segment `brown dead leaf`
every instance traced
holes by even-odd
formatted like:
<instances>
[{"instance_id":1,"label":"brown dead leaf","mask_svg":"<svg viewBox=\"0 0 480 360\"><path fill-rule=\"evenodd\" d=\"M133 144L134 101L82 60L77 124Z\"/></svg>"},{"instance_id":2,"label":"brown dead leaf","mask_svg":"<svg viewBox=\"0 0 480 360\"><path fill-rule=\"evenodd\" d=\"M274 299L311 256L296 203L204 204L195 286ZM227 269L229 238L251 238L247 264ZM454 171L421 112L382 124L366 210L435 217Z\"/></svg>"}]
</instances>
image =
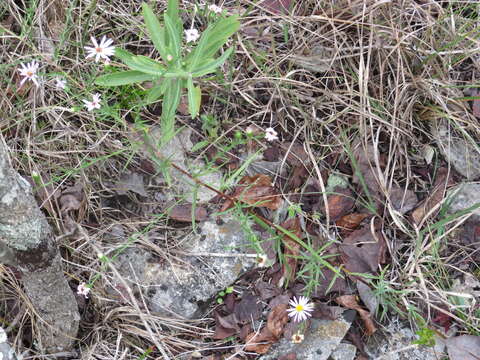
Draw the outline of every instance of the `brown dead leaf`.
<instances>
[{"instance_id":1,"label":"brown dead leaf","mask_svg":"<svg viewBox=\"0 0 480 360\"><path fill-rule=\"evenodd\" d=\"M259 280L255 284L255 288L258 293L259 293L260 297L263 301L269 300L271 298L280 294L281 293L281 289L274 284Z\"/></svg>"},{"instance_id":2,"label":"brown dead leaf","mask_svg":"<svg viewBox=\"0 0 480 360\"><path fill-rule=\"evenodd\" d=\"M234 311L235 316L236 315L238 323L245 324L252 321L252 320L256 320L260 318L262 310L262 306L260 302L258 297L248 292L244 292L242 295L242 298L240 302L236 304Z\"/></svg>"},{"instance_id":3,"label":"brown dead leaf","mask_svg":"<svg viewBox=\"0 0 480 360\"><path fill-rule=\"evenodd\" d=\"M271 181L271 179L268 175L260 174L252 176L244 176L240 181L234 193L231 197L248 204L258 207L265 207L273 210L277 210L283 202L282 198L275 190ZM226 201L222 207L221 212L227 210L233 205L230 201Z\"/></svg>"},{"instance_id":4,"label":"brown dead leaf","mask_svg":"<svg viewBox=\"0 0 480 360\"><path fill-rule=\"evenodd\" d=\"M285 261L282 267L283 273L283 278L288 282L293 281L295 277L297 265L298 260L297 259L300 249L300 245L294 240L285 234L281 233L283 236L284 251ZM284 229L295 235L300 239L302 238L302 232L299 217L291 218L280 225Z\"/></svg>"},{"instance_id":5,"label":"brown dead leaf","mask_svg":"<svg viewBox=\"0 0 480 360\"><path fill-rule=\"evenodd\" d=\"M356 300L356 296L352 295L344 295L336 298L335 300L338 304L347 308L355 310L358 312L364 324L366 329L367 335L371 335L377 330L369 312L361 307Z\"/></svg>"},{"instance_id":6,"label":"brown dead leaf","mask_svg":"<svg viewBox=\"0 0 480 360\"><path fill-rule=\"evenodd\" d=\"M345 310L344 308L337 306L331 306L324 303L317 302L316 304L315 302L315 309L312 313L312 317L314 318L323 319L334 320L338 319Z\"/></svg>"},{"instance_id":7,"label":"brown dead leaf","mask_svg":"<svg viewBox=\"0 0 480 360\"><path fill-rule=\"evenodd\" d=\"M181 222L192 222L192 204L188 203L184 204L175 205L171 210L169 214L169 218ZM207 211L205 207L201 206L195 206L195 221L205 221L207 218Z\"/></svg>"},{"instance_id":8,"label":"brown dead leaf","mask_svg":"<svg viewBox=\"0 0 480 360\"><path fill-rule=\"evenodd\" d=\"M342 245L339 245L343 262L345 265L345 269L353 273L375 273L379 264L385 263L386 259L386 244L382 233L379 229L372 233L370 224L366 224L361 228L353 232L344 240Z\"/></svg>"},{"instance_id":9,"label":"brown dead leaf","mask_svg":"<svg viewBox=\"0 0 480 360\"><path fill-rule=\"evenodd\" d=\"M345 279L341 277L336 274L331 270L327 268L322 269L322 275L318 278L318 283L314 289L313 296L319 298L325 298L327 295L327 289L329 294L333 292L339 294L344 294L347 287L347 284Z\"/></svg>"},{"instance_id":10,"label":"brown dead leaf","mask_svg":"<svg viewBox=\"0 0 480 360\"><path fill-rule=\"evenodd\" d=\"M279 358L278 360L297 360L296 354L294 353L290 353L285 355L284 355Z\"/></svg>"},{"instance_id":11,"label":"brown dead leaf","mask_svg":"<svg viewBox=\"0 0 480 360\"><path fill-rule=\"evenodd\" d=\"M435 214L430 214L431 211L441 203L444 197L446 189L450 186L453 185L453 181L449 173L447 168L443 167L438 170L433 189L430 195L412 212L412 217L416 225L420 225L427 215L431 216Z\"/></svg>"},{"instance_id":12,"label":"brown dead leaf","mask_svg":"<svg viewBox=\"0 0 480 360\"><path fill-rule=\"evenodd\" d=\"M363 213L353 213L344 216L340 218L340 219L336 221L336 225L342 230L345 232L350 232L356 229L364 219L370 216L369 214Z\"/></svg>"},{"instance_id":13,"label":"brown dead leaf","mask_svg":"<svg viewBox=\"0 0 480 360\"><path fill-rule=\"evenodd\" d=\"M230 336L237 334L240 330L239 326L237 324L237 320L235 314L231 314L226 316L220 316L216 311L214 315L216 323L215 330L213 338L219 340L224 339Z\"/></svg>"},{"instance_id":14,"label":"brown dead leaf","mask_svg":"<svg viewBox=\"0 0 480 360\"><path fill-rule=\"evenodd\" d=\"M279 339L283 332L285 325L288 321L288 316L287 311L288 304L279 304L272 309L268 315L267 320L267 327L270 332L275 338Z\"/></svg>"},{"instance_id":15,"label":"brown dead leaf","mask_svg":"<svg viewBox=\"0 0 480 360\"><path fill-rule=\"evenodd\" d=\"M389 198L393 208L401 214L405 214L411 210L417 205L418 201L416 194L412 190L404 189L394 185L390 191Z\"/></svg>"},{"instance_id":16,"label":"brown dead leaf","mask_svg":"<svg viewBox=\"0 0 480 360\"><path fill-rule=\"evenodd\" d=\"M327 199L328 206L327 204L330 220L334 222L349 213L354 206L355 202L352 191L347 188L337 187L333 190L333 194L329 195ZM325 207L320 207L321 212L326 213Z\"/></svg>"},{"instance_id":17,"label":"brown dead leaf","mask_svg":"<svg viewBox=\"0 0 480 360\"><path fill-rule=\"evenodd\" d=\"M266 354L272 345L272 340L271 335L265 326L260 333L254 332L249 334L246 339L246 343L245 350L247 351L251 351L255 352L259 354Z\"/></svg>"}]
</instances>

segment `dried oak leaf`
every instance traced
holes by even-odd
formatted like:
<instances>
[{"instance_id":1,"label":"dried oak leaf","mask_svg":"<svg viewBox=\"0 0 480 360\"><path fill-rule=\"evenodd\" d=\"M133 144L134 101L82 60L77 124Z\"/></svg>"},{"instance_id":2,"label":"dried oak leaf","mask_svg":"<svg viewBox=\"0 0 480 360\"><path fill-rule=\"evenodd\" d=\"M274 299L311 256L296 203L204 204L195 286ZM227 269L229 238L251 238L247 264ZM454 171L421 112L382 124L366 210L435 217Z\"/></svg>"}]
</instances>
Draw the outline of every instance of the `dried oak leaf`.
<instances>
[{"instance_id":1,"label":"dried oak leaf","mask_svg":"<svg viewBox=\"0 0 480 360\"><path fill-rule=\"evenodd\" d=\"M316 286L312 295L317 298L323 298L327 296L327 289L329 293L334 292L344 294L346 290L347 286L346 280L331 270L327 268L322 269L322 273L318 280L318 284Z\"/></svg>"},{"instance_id":2,"label":"dried oak leaf","mask_svg":"<svg viewBox=\"0 0 480 360\"><path fill-rule=\"evenodd\" d=\"M192 204L188 203L184 204L175 205L171 210L169 214L169 218L181 222L192 222ZM207 211L205 207L201 206L195 206L195 221L203 221L207 219Z\"/></svg>"},{"instance_id":3,"label":"dried oak leaf","mask_svg":"<svg viewBox=\"0 0 480 360\"><path fill-rule=\"evenodd\" d=\"M270 332L275 338L279 339L283 332L285 325L288 321L287 304L279 304L272 309L268 315L267 320L267 327Z\"/></svg>"},{"instance_id":4,"label":"dried oak leaf","mask_svg":"<svg viewBox=\"0 0 480 360\"><path fill-rule=\"evenodd\" d=\"M377 229L373 234L369 224L368 224L353 232L344 240L342 245L339 245L343 262L345 265L345 269L354 273L364 273L375 272L380 264L386 263L386 243L381 231Z\"/></svg>"},{"instance_id":5,"label":"dried oak leaf","mask_svg":"<svg viewBox=\"0 0 480 360\"><path fill-rule=\"evenodd\" d=\"M480 360L480 337L472 335L460 335L462 336L451 337L446 340L447 351L449 356L451 360Z\"/></svg>"},{"instance_id":6,"label":"dried oak leaf","mask_svg":"<svg viewBox=\"0 0 480 360\"><path fill-rule=\"evenodd\" d=\"M442 167L438 170L433 189L429 196L412 212L412 217L416 225L420 225L425 218L433 215L432 210L437 207L441 204L445 194L447 188L453 184L453 181L449 173L447 168Z\"/></svg>"},{"instance_id":7,"label":"dried oak leaf","mask_svg":"<svg viewBox=\"0 0 480 360\"><path fill-rule=\"evenodd\" d=\"M258 297L248 292L244 292L242 295L242 298L240 302L235 305L234 313L236 316L238 323L245 324L252 321L252 320L256 320L260 318L262 310L262 306L260 302Z\"/></svg>"},{"instance_id":8,"label":"dried oak leaf","mask_svg":"<svg viewBox=\"0 0 480 360\"><path fill-rule=\"evenodd\" d=\"M347 308L355 310L358 312L364 324L366 329L367 335L371 335L377 330L369 312L361 307L358 303L355 295L344 295L336 298L335 300L338 304Z\"/></svg>"},{"instance_id":9,"label":"dried oak leaf","mask_svg":"<svg viewBox=\"0 0 480 360\"><path fill-rule=\"evenodd\" d=\"M236 199L239 201L258 207L265 207L276 211L281 205L283 201L279 194L276 191L271 181L271 179L268 175L260 174L252 176L244 176L240 181L234 193L231 197ZM228 209L233 205L230 201L226 201L222 207L221 211L224 211Z\"/></svg>"}]
</instances>

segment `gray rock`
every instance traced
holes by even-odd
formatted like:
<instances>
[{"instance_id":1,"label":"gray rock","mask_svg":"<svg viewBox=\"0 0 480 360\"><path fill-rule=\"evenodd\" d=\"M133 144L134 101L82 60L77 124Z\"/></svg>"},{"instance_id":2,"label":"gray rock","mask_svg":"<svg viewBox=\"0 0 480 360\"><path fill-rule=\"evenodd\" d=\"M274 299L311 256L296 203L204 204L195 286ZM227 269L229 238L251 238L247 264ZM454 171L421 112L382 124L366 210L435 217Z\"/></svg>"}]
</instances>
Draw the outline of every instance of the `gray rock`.
<instances>
[{"instance_id":1,"label":"gray rock","mask_svg":"<svg viewBox=\"0 0 480 360\"><path fill-rule=\"evenodd\" d=\"M355 358L357 348L354 345L345 343L340 343L338 347L332 352L331 356L331 360L354 360Z\"/></svg>"},{"instance_id":2,"label":"gray rock","mask_svg":"<svg viewBox=\"0 0 480 360\"><path fill-rule=\"evenodd\" d=\"M480 177L480 149L477 139L469 139L462 133L456 131L447 119L442 118L432 122L431 130L434 137L442 154L449 163L461 174L470 180ZM473 141L477 141L477 146L472 143Z\"/></svg>"},{"instance_id":3,"label":"gray rock","mask_svg":"<svg viewBox=\"0 0 480 360\"><path fill-rule=\"evenodd\" d=\"M191 233L182 240L182 247L179 255L181 262L173 260L163 264L153 262L150 254L145 250L138 248L130 248L125 250L115 261L116 268L133 289L141 288L148 302L151 311L167 316L173 316L183 318L190 318L201 315L203 304L237 280L239 276L256 264L255 254L248 254L250 241L239 222L231 218L225 218L223 225L218 225L213 221L207 221L198 225L198 233Z\"/></svg>"},{"instance_id":4,"label":"gray rock","mask_svg":"<svg viewBox=\"0 0 480 360\"><path fill-rule=\"evenodd\" d=\"M396 321L392 321L383 331L379 331L373 336L369 338L366 347L366 352L370 355L372 359L379 360L437 360L442 358L444 346L440 343L438 347L430 347L420 346L412 343L419 337L407 326L403 326L402 322Z\"/></svg>"},{"instance_id":5,"label":"gray rock","mask_svg":"<svg viewBox=\"0 0 480 360\"><path fill-rule=\"evenodd\" d=\"M480 183L463 183L456 186L447 192L447 198L451 200L449 206L448 212L451 214L467 209L475 205L480 203ZM474 216L480 216L480 208L473 210Z\"/></svg>"},{"instance_id":6,"label":"gray rock","mask_svg":"<svg viewBox=\"0 0 480 360\"><path fill-rule=\"evenodd\" d=\"M186 128L178 133L166 144L159 148L158 144L160 143L162 136L160 127L152 127L148 133L148 137L144 138L143 134L139 133L128 134L130 139L133 143L139 144L145 157L152 159L151 148L156 149L158 154L162 159L167 160L191 174L196 176L198 180L215 188L219 188L222 180L222 176L220 172L205 168L205 163L200 160L192 160L186 154L192 149L193 145L190 139L192 133L192 129ZM203 202L208 201L217 195L214 191L210 190L205 187L197 185L191 178L174 168L170 167L168 171L171 182L171 191L166 193L167 197L166 201L173 200L175 196L183 196L186 201L193 203L194 201ZM164 183L163 173L151 180L155 183Z\"/></svg>"},{"instance_id":7,"label":"gray rock","mask_svg":"<svg viewBox=\"0 0 480 360\"><path fill-rule=\"evenodd\" d=\"M1 326L0 328L0 360L17 360L17 357L13 349L9 344L7 341L7 336L5 331Z\"/></svg>"},{"instance_id":8,"label":"gray rock","mask_svg":"<svg viewBox=\"0 0 480 360\"><path fill-rule=\"evenodd\" d=\"M295 352L297 360L328 360L335 348L336 350L350 327L355 315L354 310L348 310L338 320L324 320L312 319L310 327L305 335L304 341L299 344L292 343L290 339L283 338L277 344L273 345L269 353L261 357L260 360L277 360L280 356Z\"/></svg>"}]
</instances>

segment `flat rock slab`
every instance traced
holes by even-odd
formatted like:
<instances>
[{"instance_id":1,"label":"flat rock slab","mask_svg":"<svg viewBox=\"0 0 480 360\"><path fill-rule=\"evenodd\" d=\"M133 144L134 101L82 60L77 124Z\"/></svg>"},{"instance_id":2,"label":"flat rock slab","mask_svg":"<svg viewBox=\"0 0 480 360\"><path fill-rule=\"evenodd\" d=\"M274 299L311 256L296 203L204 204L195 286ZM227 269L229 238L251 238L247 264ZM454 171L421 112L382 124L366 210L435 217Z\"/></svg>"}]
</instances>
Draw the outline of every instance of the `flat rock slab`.
<instances>
[{"instance_id":1,"label":"flat rock slab","mask_svg":"<svg viewBox=\"0 0 480 360\"><path fill-rule=\"evenodd\" d=\"M460 184L449 190L447 194L447 198L451 199L449 206L448 212L451 214L467 209L475 205L480 204L480 183L469 182ZM475 216L480 216L480 208L476 208L473 212Z\"/></svg>"},{"instance_id":2,"label":"flat rock slab","mask_svg":"<svg viewBox=\"0 0 480 360\"><path fill-rule=\"evenodd\" d=\"M173 260L164 264L155 263L147 251L139 248L126 249L118 258L115 265L121 274L131 285L138 284L131 289L141 289L148 302L150 310L164 316L186 318L202 317L202 305L208 306L208 301L237 280L242 274L256 265L255 255L250 253L250 242L240 223L232 218L224 217L223 224L219 225L214 221L208 221L198 224L198 233L191 233L181 240L180 254L176 254L181 260L180 262Z\"/></svg>"},{"instance_id":3,"label":"flat rock slab","mask_svg":"<svg viewBox=\"0 0 480 360\"><path fill-rule=\"evenodd\" d=\"M471 143L475 141L478 143L478 139L469 139L464 135L455 130L452 124L445 118L442 118L432 122L431 130L440 151L447 161L461 174L465 177L470 180L480 177L480 147Z\"/></svg>"},{"instance_id":4,"label":"flat rock slab","mask_svg":"<svg viewBox=\"0 0 480 360\"><path fill-rule=\"evenodd\" d=\"M374 336L370 337L366 346L366 350L372 359L381 360L437 360L442 358L443 354L444 344L440 343L433 347L420 346L412 343L419 338L409 327L403 327L401 323L397 321L392 321L388 327L381 332L377 332Z\"/></svg>"},{"instance_id":5,"label":"flat rock slab","mask_svg":"<svg viewBox=\"0 0 480 360\"><path fill-rule=\"evenodd\" d=\"M292 343L290 339L283 338L277 344L273 345L269 353L261 357L260 360L274 360L293 352L296 356L296 360L325 360L329 359L332 353L338 348L340 343L348 331L355 316L354 310L348 310L338 320L324 320L312 319L309 330L308 329L303 342L299 344ZM346 360L350 360L347 356Z\"/></svg>"}]
</instances>

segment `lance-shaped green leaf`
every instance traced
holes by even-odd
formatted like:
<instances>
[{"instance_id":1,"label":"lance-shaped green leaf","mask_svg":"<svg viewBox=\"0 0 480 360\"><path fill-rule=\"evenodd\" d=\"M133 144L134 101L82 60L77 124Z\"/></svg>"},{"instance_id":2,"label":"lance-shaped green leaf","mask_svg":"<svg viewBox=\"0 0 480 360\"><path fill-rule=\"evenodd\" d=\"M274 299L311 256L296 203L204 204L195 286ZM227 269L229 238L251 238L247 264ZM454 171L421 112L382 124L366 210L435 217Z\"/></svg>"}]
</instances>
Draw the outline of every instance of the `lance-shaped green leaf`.
<instances>
[{"instance_id":1,"label":"lance-shaped green leaf","mask_svg":"<svg viewBox=\"0 0 480 360\"><path fill-rule=\"evenodd\" d=\"M165 14L164 17L166 29L166 36L168 40L169 49L172 53L174 59L179 59L181 47L180 41L181 42L180 35L181 37L181 31L180 34L175 24L175 20L169 17L168 14Z\"/></svg>"},{"instance_id":2,"label":"lance-shaped green leaf","mask_svg":"<svg viewBox=\"0 0 480 360\"><path fill-rule=\"evenodd\" d=\"M201 91L200 87L195 87L193 83L192 77L189 77L187 81L188 99L188 106L191 117L194 118L198 115L201 103Z\"/></svg>"},{"instance_id":3,"label":"lance-shaped green leaf","mask_svg":"<svg viewBox=\"0 0 480 360\"><path fill-rule=\"evenodd\" d=\"M227 18L223 18L208 26L207 28L202 34L198 44L192 52L187 56L186 61L188 65L188 69L191 71L197 67L205 58L212 58L217 51L224 45L229 37L238 30L240 24L236 16L232 16Z\"/></svg>"},{"instance_id":4,"label":"lance-shaped green leaf","mask_svg":"<svg viewBox=\"0 0 480 360\"><path fill-rule=\"evenodd\" d=\"M142 2L143 15L148 32L151 39L155 47L160 54L164 61L168 61L167 60L168 53L165 40L165 30L149 5L145 2Z\"/></svg>"},{"instance_id":5,"label":"lance-shaped green leaf","mask_svg":"<svg viewBox=\"0 0 480 360\"><path fill-rule=\"evenodd\" d=\"M149 74L154 75L158 77L164 75L165 69L162 64L151 59L143 56L137 56L132 54L127 51L122 49L116 48L115 51L115 55L120 58L120 60L133 70L135 70Z\"/></svg>"},{"instance_id":6,"label":"lance-shaped green leaf","mask_svg":"<svg viewBox=\"0 0 480 360\"><path fill-rule=\"evenodd\" d=\"M125 71L109 74L104 75L100 76L95 80L95 84L102 86L116 86L130 84L151 80L155 79L153 75L134 70Z\"/></svg>"},{"instance_id":7,"label":"lance-shaped green leaf","mask_svg":"<svg viewBox=\"0 0 480 360\"><path fill-rule=\"evenodd\" d=\"M193 70L192 75L194 77L198 77L214 72L218 67L222 65L231 54L233 52L233 48L228 48L222 55L216 59L212 59L204 65L201 64L200 67L197 68Z\"/></svg>"},{"instance_id":8,"label":"lance-shaped green leaf","mask_svg":"<svg viewBox=\"0 0 480 360\"><path fill-rule=\"evenodd\" d=\"M161 124L162 134L162 142L167 141L174 136L174 132L175 116L178 105L180 101L181 93L181 81L176 79L169 79L165 81L168 82L163 99L162 106Z\"/></svg>"}]
</instances>

